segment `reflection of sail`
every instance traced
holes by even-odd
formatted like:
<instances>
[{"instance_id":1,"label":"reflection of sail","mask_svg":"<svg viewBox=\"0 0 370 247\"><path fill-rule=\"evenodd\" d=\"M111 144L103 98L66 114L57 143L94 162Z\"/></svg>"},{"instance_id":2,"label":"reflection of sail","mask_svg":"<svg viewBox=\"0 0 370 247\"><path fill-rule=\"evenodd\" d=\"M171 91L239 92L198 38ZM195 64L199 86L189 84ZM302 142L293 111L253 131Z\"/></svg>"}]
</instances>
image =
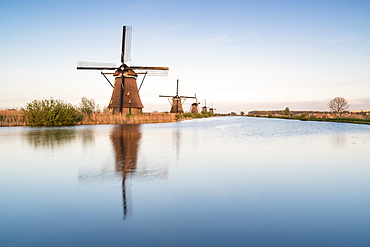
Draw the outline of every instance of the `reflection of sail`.
<instances>
[{"instance_id":1,"label":"reflection of sail","mask_svg":"<svg viewBox=\"0 0 370 247\"><path fill-rule=\"evenodd\" d=\"M123 203L124 219L127 214L127 206L126 185L125 183L127 175L134 172L136 170L138 150L139 148L139 142L141 138L140 125L118 125L113 128L110 136L114 150L115 156L115 162L116 172L122 173L122 189Z\"/></svg>"},{"instance_id":2,"label":"reflection of sail","mask_svg":"<svg viewBox=\"0 0 370 247\"><path fill-rule=\"evenodd\" d=\"M179 129L176 129L173 133L173 140L176 152L176 159L179 160L180 147L181 137L181 133Z\"/></svg>"}]
</instances>

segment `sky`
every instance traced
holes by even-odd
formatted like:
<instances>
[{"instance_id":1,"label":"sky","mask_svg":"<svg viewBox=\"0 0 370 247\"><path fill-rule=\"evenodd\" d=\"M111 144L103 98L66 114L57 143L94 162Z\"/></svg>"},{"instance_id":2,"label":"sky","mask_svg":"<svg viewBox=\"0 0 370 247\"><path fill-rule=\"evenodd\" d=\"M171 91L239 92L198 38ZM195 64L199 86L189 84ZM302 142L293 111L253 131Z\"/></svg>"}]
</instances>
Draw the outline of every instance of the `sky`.
<instances>
[{"instance_id":1,"label":"sky","mask_svg":"<svg viewBox=\"0 0 370 247\"><path fill-rule=\"evenodd\" d=\"M254 1L244 0L213 1L193 0L182 1L174 0L111 1L47 0L0 0L0 109L19 108L34 100L55 98L77 105L83 96L93 100L102 108L108 105L113 90L98 70L76 70L77 61L108 62L120 64L122 26L132 26L131 65L144 66L169 66L168 76L147 76L140 91L141 99L144 105L144 112L170 111L168 99L157 97L161 94L176 94L176 80L180 79L180 95L191 96L195 94L202 105L213 106L221 113L260 110L284 109L288 107L292 110L328 110L327 102L335 97L345 97L350 103L350 110L370 110L370 0L297 0L293 1L263 0ZM188 98L183 105L186 112L194 100ZM143 77L139 76L137 82L141 83Z\"/></svg>"}]
</instances>

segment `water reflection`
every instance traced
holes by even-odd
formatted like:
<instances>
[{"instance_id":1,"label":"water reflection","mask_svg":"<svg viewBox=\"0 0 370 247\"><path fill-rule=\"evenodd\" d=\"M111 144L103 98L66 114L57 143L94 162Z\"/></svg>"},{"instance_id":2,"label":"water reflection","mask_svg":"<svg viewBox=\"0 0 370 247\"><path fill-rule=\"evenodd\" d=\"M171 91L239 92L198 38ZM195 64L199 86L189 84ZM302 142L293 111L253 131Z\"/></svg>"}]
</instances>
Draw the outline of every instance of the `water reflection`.
<instances>
[{"instance_id":1,"label":"water reflection","mask_svg":"<svg viewBox=\"0 0 370 247\"><path fill-rule=\"evenodd\" d=\"M94 142L94 134L91 130L87 129L81 129L77 131L76 127L35 127L25 131L26 135L27 142L32 146L36 148L43 148L47 147L49 148L53 148L57 146L61 146L71 142L77 138L81 138L82 142L85 146L90 144Z\"/></svg>"},{"instance_id":2,"label":"water reflection","mask_svg":"<svg viewBox=\"0 0 370 247\"><path fill-rule=\"evenodd\" d=\"M332 145L337 147L339 148L343 148L347 142L347 137L343 135L336 135L332 137L331 140Z\"/></svg>"},{"instance_id":3,"label":"water reflection","mask_svg":"<svg viewBox=\"0 0 370 247\"><path fill-rule=\"evenodd\" d=\"M115 156L115 165L116 171L120 173L124 176L135 171L136 169L138 152L139 146L139 142L141 138L140 125L116 125L112 130L110 136L114 150Z\"/></svg>"},{"instance_id":4,"label":"water reflection","mask_svg":"<svg viewBox=\"0 0 370 247\"><path fill-rule=\"evenodd\" d=\"M22 127L0 128L0 191L1 197L0 246L49 246L57 243L62 246L272 246L326 246L369 246L370 168L369 164L370 126L233 117L194 120L175 123L122 126L114 125L37 128Z\"/></svg>"},{"instance_id":5,"label":"water reflection","mask_svg":"<svg viewBox=\"0 0 370 247\"><path fill-rule=\"evenodd\" d=\"M115 155L115 166L116 172L122 174L122 189L123 205L123 209L124 219L126 218L128 210L127 202L126 185L126 177L135 171L137 166L137 162L139 146L139 142L141 138L140 125L116 125L112 130L110 137L113 147Z\"/></svg>"},{"instance_id":6,"label":"water reflection","mask_svg":"<svg viewBox=\"0 0 370 247\"><path fill-rule=\"evenodd\" d=\"M42 127L38 128L37 127L25 132L26 133L26 137L29 144L37 148L40 147L51 147L62 145L69 142L74 139L75 139L76 135L76 129L74 128L46 128Z\"/></svg>"},{"instance_id":7,"label":"water reflection","mask_svg":"<svg viewBox=\"0 0 370 247\"><path fill-rule=\"evenodd\" d=\"M177 161L179 159L180 149L181 135L181 131L178 129L176 129L173 133L173 141L176 152L176 157Z\"/></svg>"}]
</instances>

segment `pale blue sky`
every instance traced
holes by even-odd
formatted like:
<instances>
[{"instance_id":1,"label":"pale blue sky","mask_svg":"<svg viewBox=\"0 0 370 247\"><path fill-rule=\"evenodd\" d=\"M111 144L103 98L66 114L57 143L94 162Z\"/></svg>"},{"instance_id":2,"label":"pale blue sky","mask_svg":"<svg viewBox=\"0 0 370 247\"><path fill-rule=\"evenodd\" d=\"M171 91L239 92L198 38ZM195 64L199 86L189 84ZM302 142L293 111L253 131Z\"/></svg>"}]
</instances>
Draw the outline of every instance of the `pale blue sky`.
<instances>
[{"instance_id":1,"label":"pale blue sky","mask_svg":"<svg viewBox=\"0 0 370 247\"><path fill-rule=\"evenodd\" d=\"M324 1L192 1L161 0L157 1L80 1L72 0L8 1L0 0L0 108L21 107L35 99L46 99L51 97L77 104L83 96L95 99L102 107L108 104L112 90L99 71L76 71L77 60L119 63L122 25L132 25L132 65L167 66L171 68L167 77L147 77L141 91L145 111L169 111L169 102L157 95L175 93L176 79L181 79L180 94L191 96L196 92L200 101L214 104L219 112L246 111L257 109L284 109L287 105L293 110L327 110L327 101L337 96L346 97L350 102L352 110L370 109L370 0ZM191 101L187 101L184 106L185 111L190 108Z\"/></svg>"}]
</instances>

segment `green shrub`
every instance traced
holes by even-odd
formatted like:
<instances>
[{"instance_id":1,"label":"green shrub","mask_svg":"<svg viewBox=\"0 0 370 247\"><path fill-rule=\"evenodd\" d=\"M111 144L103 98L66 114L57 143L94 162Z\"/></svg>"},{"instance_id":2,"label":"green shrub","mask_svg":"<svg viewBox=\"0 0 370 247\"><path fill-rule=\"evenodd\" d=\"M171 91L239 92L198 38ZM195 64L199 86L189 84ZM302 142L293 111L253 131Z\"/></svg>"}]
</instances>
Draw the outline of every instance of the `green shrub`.
<instances>
[{"instance_id":1,"label":"green shrub","mask_svg":"<svg viewBox=\"0 0 370 247\"><path fill-rule=\"evenodd\" d=\"M21 109L22 115L27 119L28 125L35 126L52 126L73 125L82 120L82 116L79 114L77 109L72 104L59 100L49 99L51 100L35 100L27 104L26 107Z\"/></svg>"},{"instance_id":2,"label":"green shrub","mask_svg":"<svg viewBox=\"0 0 370 247\"><path fill-rule=\"evenodd\" d=\"M290 111L289 107L286 107L284 111L284 115L288 116L289 114L290 116Z\"/></svg>"},{"instance_id":3,"label":"green shrub","mask_svg":"<svg viewBox=\"0 0 370 247\"><path fill-rule=\"evenodd\" d=\"M204 116L200 113L193 113L193 117L196 118L201 118Z\"/></svg>"},{"instance_id":4,"label":"green shrub","mask_svg":"<svg viewBox=\"0 0 370 247\"><path fill-rule=\"evenodd\" d=\"M309 117L308 114L304 113L300 115L299 119L302 120L308 120Z\"/></svg>"},{"instance_id":5,"label":"green shrub","mask_svg":"<svg viewBox=\"0 0 370 247\"><path fill-rule=\"evenodd\" d=\"M210 112L207 112L205 111L201 113L190 113L190 112L178 114L174 116L178 119L189 118L207 118L211 116L212 116L214 115Z\"/></svg>"},{"instance_id":6,"label":"green shrub","mask_svg":"<svg viewBox=\"0 0 370 247\"><path fill-rule=\"evenodd\" d=\"M193 114L194 113L182 113L181 115L185 118L189 117L190 118L194 117Z\"/></svg>"}]
</instances>

